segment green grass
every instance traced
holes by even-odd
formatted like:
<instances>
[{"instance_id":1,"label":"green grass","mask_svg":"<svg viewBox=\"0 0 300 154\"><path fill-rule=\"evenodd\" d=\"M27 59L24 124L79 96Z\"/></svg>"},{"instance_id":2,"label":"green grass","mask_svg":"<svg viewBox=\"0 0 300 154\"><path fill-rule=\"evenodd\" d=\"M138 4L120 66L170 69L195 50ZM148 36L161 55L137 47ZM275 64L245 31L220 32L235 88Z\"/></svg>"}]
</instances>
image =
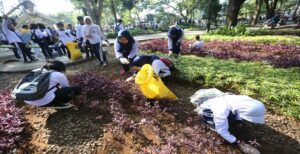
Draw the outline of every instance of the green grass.
<instances>
[{"instance_id":1,"label":"green grass","mask_svg":"<svg viewBox=\"0 0 300 154\"><path fill-rule=\"evenodd\" d=\"M300 46L300 37L294 36L268 36L270 35L264 36L232 36L214 35L201 35L201 39L205 41L219 40L220 41L248 41L255 42L259 44L283 44L296 45ZM187 35L187 39L194 39L195 36L194 35L190 36L192 35L188 36Z\"/></svg>"},{"instance_id":2,"label":"green grass","mask_svg":"<svg viewBox=\"0 0 300 154\"><path fill-rule=\"evenodd\" d=\"M175 65L178 70L174 73L176 77L183 81L202 84L204 87L208 88L215 87L225 91L229 91L253 97L265 103L268 109L280 114L289 115L300 119L300 68L295 68L285 69L275 68L269 65L259 62L236 62L233 60L223 60L212 58L204 58L193 56L181 56L179 59L175 60Z\"/></svg>"}]
</instances>

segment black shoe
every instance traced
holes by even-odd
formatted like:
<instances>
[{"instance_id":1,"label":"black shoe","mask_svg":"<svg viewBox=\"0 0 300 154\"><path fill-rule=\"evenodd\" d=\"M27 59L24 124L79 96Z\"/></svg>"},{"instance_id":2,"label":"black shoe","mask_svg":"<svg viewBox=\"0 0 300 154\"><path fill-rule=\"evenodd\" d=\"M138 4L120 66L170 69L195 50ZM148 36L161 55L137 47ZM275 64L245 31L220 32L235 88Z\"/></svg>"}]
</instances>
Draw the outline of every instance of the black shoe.
<instances>
[{"instance_id":1,"label":"black shoe","mask_svg":"<svg viewBox=\"0 0 300 154\"><path fill-rule=\"evenodd\" d=\"M52 108L57 109L67 109L73 107L73 105L68 103L61 103L61 104L53 106L51 106Z\"/></svg>"}]
</instances>

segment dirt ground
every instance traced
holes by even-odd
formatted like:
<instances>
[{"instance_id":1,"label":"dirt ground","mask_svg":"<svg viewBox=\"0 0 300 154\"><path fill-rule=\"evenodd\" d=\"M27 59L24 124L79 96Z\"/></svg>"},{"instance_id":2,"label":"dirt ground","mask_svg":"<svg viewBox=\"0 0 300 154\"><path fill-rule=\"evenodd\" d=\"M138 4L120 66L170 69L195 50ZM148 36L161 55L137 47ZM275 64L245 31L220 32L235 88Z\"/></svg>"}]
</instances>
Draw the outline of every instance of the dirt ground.
<instances>
[{"instance_id":1,"label":"dirt ground","mask_svg":"<svg viewBox=\"0 0 300 154\"><path fill-rule=\"evenodd\" d=\"M121 141L114 137L116 134L107 127L111 122L111 117L108 105L101 106L101 113L96 114L85 108L74 108L66 110L56 110L49 108L38 108L24 105L20 105L25 111L25 118L29 124L27 128L30 132L28 138L30 141L28 149L25 153L94 153L137 153L141 150L146 147L148 142L154 144L160 142L146 125L140 128L143 135L134 134L134 132L121 134L124 140ZM241 126L234 126L232 130L233 134L246 141L256 139L262 146L258 149L263 153L300 153L300 122L292 117L288 117L268 112L266 116L266 125L262 126L257 126L249 124L244 124ZM174 131L183 127L183 124L187 117L195 114L193 105L189 101L189 97L202 88L197 85L175 81L168 81L166 84L180 99L178 103L165 105L170 109L154 118L161 122L160 126L165 128L169 131ZM70 75L80 73L91 70L114 79L121 79L125 81L126 77L119 77L119 65L116 61L111 60L109 66L104 68L100 66L95 66L96 60L88 62L67 68L67 74ZM24 74L0 74L0 89L8 87L13 87ZM230 153L231 149L233 152L240 153L237 149L223 142L222 145ZM206 130L208 135L219 138L214 132L213 132ZM186 153L183 148L178 153ZM90 118L98 115L101 118ZM114 59L110 54L109 59ZM152 153L143 151L143 153Z\"/></svg>"}]
</instances>

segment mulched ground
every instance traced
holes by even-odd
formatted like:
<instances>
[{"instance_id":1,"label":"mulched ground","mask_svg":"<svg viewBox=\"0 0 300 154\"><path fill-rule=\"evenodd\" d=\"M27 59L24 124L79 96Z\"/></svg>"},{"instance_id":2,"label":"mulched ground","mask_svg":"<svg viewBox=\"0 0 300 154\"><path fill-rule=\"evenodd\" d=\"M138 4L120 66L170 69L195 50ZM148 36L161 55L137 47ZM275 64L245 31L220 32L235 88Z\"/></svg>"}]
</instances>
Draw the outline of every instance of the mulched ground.
<instances>
[{"instance_id":1,"label":"mulched ground","mask_svg":"<svg viewBox=\"0 0 300 154\"><path fill-rule=\"evenodd\" d=\"M142 144L148 143L140 140L148 140L152 142L158 142L145 125L141 129L144 135L143 138L136 134L132 133L123 134L124 141L118 141L106 126L112 121L109 112L109 107L104 105L101 108L101 112L102 118L95 120L93 112L85 108L74 108L67 110L54 110L50 108L38 108L24 105L21 105L25 112L26 119L30 124L27 128L32 135L28 137L30 142L27 152L32 153L121 153L135 153L135 151L146 145ZM257 126L249 124L244 124L240 126L234 126L232 132L246 141L252 139L256 138L258 143L263 147L259 148L262 153L300 153L300 121L293 118L274 114L268 112L266 116L266 125L262 126ZM189 102L189 97L202 87L196 85L177 82L179 81L169 81L167 85L180 99L179 103L166 105L171 110L156 118L163 123L160 124L171 130L182 127L180 122L185 120L186 116L193 114L194 107ZM67 75L80 73L91 70L103 75L116 79L122 78L124 81L127 77L121 77L118 75L120 67L116 61L112 61L109 66L104 68L100 66L95 66L95 60L67 68ZM0 89L8 87L13 87L24 74L0 74ZM229 145L224 144L224 148L238 152L237 150ZM207 131L208 134L214 135L215 132ZM108 59L113 59L111 54ZM183 149L180 153L185 153Z\"/></svg>"}]
</instances>

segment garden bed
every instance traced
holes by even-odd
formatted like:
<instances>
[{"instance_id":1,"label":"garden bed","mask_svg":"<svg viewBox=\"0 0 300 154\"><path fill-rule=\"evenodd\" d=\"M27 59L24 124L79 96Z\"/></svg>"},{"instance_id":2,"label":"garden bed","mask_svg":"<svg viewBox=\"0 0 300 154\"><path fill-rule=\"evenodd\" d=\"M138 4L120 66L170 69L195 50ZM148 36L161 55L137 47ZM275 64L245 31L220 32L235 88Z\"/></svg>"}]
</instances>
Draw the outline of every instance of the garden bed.
<instances>
[{"instance_id":1,"label":"garden bed","mask_svg":"<svg viewBox=\"0 0 300 154\"><path fill-rule=\"evenodd\" d=\"M222 59L230 59L232 58L239 61L241 60L252 61L260 61L264 62L269 63L277 67L285 67L283 68L292 67L300 67L300 50L299 46L294 45L274 44L258 44L254 42L240 41L221 41L214 40L205 42L204 48L202 49L193 50L189 49L189 45L193 43L193 41L184 41L182 44L182 49L181 53L184 55L210 56ZM152 40L144 43L139 47L143 50L153 52L161 51L168 54L167 40L161 39L156 39L158 40Z\"/></svg>"},{"instance_id":2,"label":"garden bed","mask_svg":"<svg viewBox=\"0 0 300 154\"><path fill-rule=\"evenodd\" d=\"M195 83L187 84L180 79L167 82L167 86L181 99L175 102L164 101L154 102L147 105L148 101L140 97L140 93L134 88L130 88L132 85L123 81L129 76L121 77L118 75L120 66L117 61L110 61L109 67L103 68L95 65L95 60L77 65L73 66L67 68L67 73L74 84L78 84L84 86L83 95L77 99L75 108L66 110L54 110L50 108L40 108L25 106L22 109L26 119L31 124L27 127L32 127L31 131L25 131L32 136L28 136L30 147L22 152L27 153L117 153L170 153L168 152L189 153L192 149L198 153L210 152L217 153L240 153L236 148L227 144L215 133L205 128L196 116L193 105L189 101L189 97L202 87ZM236 135L246 141L255 139L263 146L258 149L263 153L295 153L300 150L299 145L300 138L299 133L299 122L293 118L284 116L275 115L268 112L266 116L266 125L261 127L247 126L234 128L232 131L241 130ZM1 87L5 87L15 85L18 80L23 74L0 74ZM111 100L104 96L112 96L117 94L118 97ZM118 83L118 85L109 86L112 83ZM113 56L109 54L109 60ZM107 87L101 90L101 86ZM128 95L123 101L124 95ZM109 89L119 87L115 90ZM132 97L136 99L131 101Z\"/></svg>"}]
</instances>

